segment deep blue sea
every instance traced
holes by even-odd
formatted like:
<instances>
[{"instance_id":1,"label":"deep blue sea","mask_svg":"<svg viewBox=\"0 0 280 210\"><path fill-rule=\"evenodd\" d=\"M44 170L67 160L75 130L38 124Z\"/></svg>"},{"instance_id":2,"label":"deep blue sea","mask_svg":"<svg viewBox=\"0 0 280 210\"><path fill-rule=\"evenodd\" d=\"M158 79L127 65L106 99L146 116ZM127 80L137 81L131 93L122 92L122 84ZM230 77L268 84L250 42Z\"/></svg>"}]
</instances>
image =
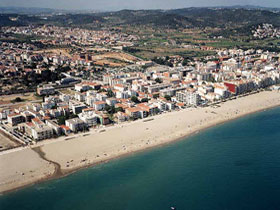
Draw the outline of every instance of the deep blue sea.
<instances>
[{"instance_id":1,"label":"deep blue sea","mask_svg":"<svg viewBox=\"0 0 280 210\"><path fill-rule=\"evenodd\" d=\"M280 209L280 107L267 111L255 114L214 127L186 139L164 146L138 153L103 164L82 170L63 178L34 185L15 192L0 196L0 210L63 210L167 210L174 206L179 210L237 210L241 209L248 210L275 210Z\"/></svg>"}]
</instances>

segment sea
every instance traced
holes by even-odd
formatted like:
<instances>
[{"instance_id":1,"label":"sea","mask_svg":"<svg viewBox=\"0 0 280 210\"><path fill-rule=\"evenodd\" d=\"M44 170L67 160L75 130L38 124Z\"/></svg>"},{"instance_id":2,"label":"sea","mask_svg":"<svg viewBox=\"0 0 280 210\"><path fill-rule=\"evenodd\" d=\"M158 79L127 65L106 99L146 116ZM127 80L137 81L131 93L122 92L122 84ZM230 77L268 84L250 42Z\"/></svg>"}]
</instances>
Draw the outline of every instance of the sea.
<instances>
[{"instance_id":1,"label":"sea","mask_svg":"<svg viewBox=\"0 0 280 210\"><path fill-rule=\"evenodd\" d=\"M210 128L190 137L169 144L119 158L106 163L81 170L65 177L37 184L0 196L0 210L7 210L130 210L169 210L172 206L178 210L280 210L280 108L276 108L250 115Z\"/></svg>"}]
</instances>

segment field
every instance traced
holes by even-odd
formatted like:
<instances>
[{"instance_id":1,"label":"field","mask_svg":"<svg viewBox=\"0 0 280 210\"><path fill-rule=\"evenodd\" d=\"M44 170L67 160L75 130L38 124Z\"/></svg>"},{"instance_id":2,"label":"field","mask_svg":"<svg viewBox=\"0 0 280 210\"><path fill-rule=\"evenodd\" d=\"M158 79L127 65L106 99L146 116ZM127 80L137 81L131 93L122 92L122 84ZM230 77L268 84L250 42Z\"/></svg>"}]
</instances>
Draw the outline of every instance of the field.
<instances>
[{"instance_id":1,"label":"field","mask_svg":"<svg viewBox=\"0 0 280 210\"><path fill-rule=\"evenodd\" d=\"M121 52L106 52L109 50L105 48L84 48L90 53L88 54L92 54L92 62L93 61L95 65L101 66L118 67L126 66L128 64L134 63L139 60L138 58L128 54ZM58 48L54 49L49 49L37 51L33 52L36 53L46 53L60 55L66 56L70 58L73 56L72 49ZM96 51L93 54L89 51Z\"/></svg>"},{"instance_id":2,"label":"field","mask_svg":"<svg viewBox=\"0 0 280 210\"><path fill-rule=\"evenodd\" d=\"M33 93L24 93L26 94L22 94L10 95L0 96L0 105L3 105L16 103L15 99L18 98L22 99L21 100L20 102L29 102L34 101L41 100L41 98L37 96Z\"/></svg>"},{"instance_id":3,"label":"field","mask_svg":"<svg viewBox=\"0 0 280 210\"><path fill-rule=\"evenodd\" d=\"M13 109L18 108L32 102L42 102L42 98L37 96L33 93L28 93L26 94L20 94L12 95L0 96L0 110L5 109ZM21 99L20 101L16 101L16 98L20 98Z\"/></svg>"},{"instance_id":4,"label":"field","mask_svg":"<svg viewBox=\"0 0 280 210\"><path fill-rule=\"evenodd\" d=\"M92 57L93 62L97 65L99 65L101 66L105 65L113 67L119 67L124 66L128 64L132 64L138 61L139 61L139 59L131 55L125 53L117 52L108 52L106 53L94 55Z\"/></svg>"},{"instance_id":5,"label":"field","mask_svg":"<svg viewBox=\"0 0 280 210\"><path fill-rule=\"evenodd\" d=\"M266 50L270 47L272 51L279 50L280 43L279 39L275 39L255 40L250 37L238 35L233 33L231 38L227 38L224 37L220 38L214 37L213 34L217 29L213 28L201 29L195 29L174 30L168 29L164 30L149 28L144 28L141 32L132 27L124 29L124 32L131 33L136 33L140 38L136 45L127 50L130 53L138 57L145 59L152 59L156 57L178 55L182 56L186 58L191 57L201 57L209 55L214 55L216 50L236 48L241 48L245 50L253 48Z\"/></svg>"},{"instance_id":6,"label":"field","mask_svg":"<svg viewBox=\"0 0 280 210\"><path fill-rule=\"evenodd\" d=\"M127 50L127 51L140 58L146 59L150 60L156 57L166 56L179 55L185 57L201 57L209 55L213 55L215 53L213 49L207 50L201 50L200 45L204 46L209 43L217 42L215 40L207 39L207 37L203 31L197 29L177 31L175 30L154 30L150 28L146 28L142 31L135 31L133 32L140 36L140 39L132 50ZM125 32L131 32L130 30L126 29Z\"/></svg>"},{"instance_id":7,"label":"field","mask_svg":"<svg viewBox=\"0 0 280 210\"><path fill-rule=\"evenodd\" d=\"M12 148L18 146L19 144L14 141L13 141L8 137L1 131L0 132L0 151Z\"/></svg>"},{"instance_id":8,"label":"field","mask_svg":"<svg viewBox=\"0 0 280 210\"><path fill-rule=\"evenodd\" d=\"M34 53L47 53L54 54L52 53L59 55L68 56L66 57L71 57L70 53L71 49L70 47L70 49L62 48L56 48L54 49L49 49L37 51L34 51Z\"/></svg>"},{"instance_id":9,"label":"field","mask_svg":"<svg viewBox=\"0 0 280 210\"><path fill-rule=\"evenodd\" d=\"M76 92L75 91L70 89L71 88L63 88L65 89L60 89L59 92L65 94L74 95Z\"/></svg>"}]
</instances>

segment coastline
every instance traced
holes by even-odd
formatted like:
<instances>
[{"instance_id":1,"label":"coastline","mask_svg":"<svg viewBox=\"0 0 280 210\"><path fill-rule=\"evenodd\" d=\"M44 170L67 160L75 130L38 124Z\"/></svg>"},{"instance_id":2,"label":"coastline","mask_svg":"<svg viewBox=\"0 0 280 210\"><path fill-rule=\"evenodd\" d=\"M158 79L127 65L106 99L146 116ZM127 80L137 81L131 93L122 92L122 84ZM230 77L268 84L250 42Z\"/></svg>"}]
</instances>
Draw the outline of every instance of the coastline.
<instances>
[{"instance_id":1,"label":"coastline","mask_svg":"<svg viewBox=\"0 0 280 210\"><path fill-rule=\"evenodd\" d=\"M153 120L147 121L140 120L107 128L105 132L91 131L85 136L75 137L69 141L62 138L53 142L48 141L47 145L43 143L31 147L0 154L0 193L7 193L23 187L47 180L61 177L73 173L79 169L89 167L137 152L164 145L176 141L184 139L201 131L214 126L257 112L276 107L280 105L280 93L275 91L265 91L233 100L221 103L217 108L210 107L198 108L193 108L167 113L163 115L154 116ZM57 173L57 169L54 164L57 164L61 173ZM44 158L39 154L38 149L43 154ZM6 167L12 165L14 166L9 168ZM26 158L26 162L21 161Z\"/></svg>"}]
</instances>

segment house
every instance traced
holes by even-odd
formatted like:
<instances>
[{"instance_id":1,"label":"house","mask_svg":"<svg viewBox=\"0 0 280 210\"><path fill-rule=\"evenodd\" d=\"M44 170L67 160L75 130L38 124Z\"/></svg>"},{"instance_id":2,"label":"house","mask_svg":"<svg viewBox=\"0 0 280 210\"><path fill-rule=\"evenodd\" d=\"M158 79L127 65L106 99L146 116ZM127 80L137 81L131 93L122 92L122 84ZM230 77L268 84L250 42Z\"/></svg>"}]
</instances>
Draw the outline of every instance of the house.
<instances>
[{"instance_id":1,"label":"house","mask_svg":"<svg viewBox=\"0 0 280 210\"><path fill-rule=\"evenodd\" d=\"M24 111L22 112L21 113L21 114L24 118L25 123L26 122L30 122L33 117L34 119L34 116L28 111Z\"/></svg>"},{"instance_id":2,"label":"house","mask_svg":"<svg viewBox=\"0 0 280 210\"><path fill-rule=\"evenodd\" d=\"M86 98L86 95L83 93L75 93L75 99L81 102L84 102Z\"/></svg>"},{"instance_id":3,"label":"house","mask_svg":"<svg viewBox=\"0 0 280 210\"><path fill-rule=\"evenodd\" d=\"M62 107L58 107L57 110L62 114L60 115L64 115L64 116L69 114L70 112L69 106L60 106Z\"/></svg>"},{"instance_id":4,"label":"house","mask_svg":"<svg viewBox=\"0 0 280 210\"><path fill-rule=\"evenodd\" d=\"M32 129L36 127L35 126L34 123L30 122L26 122L28 123L22 123L18 125L18 130L26 135L30 137L32 137Z\"/></svg>"},{"instance_id":5,"label":"house","mask_svg":"<svg viewBox=\"0 0 280 210\"><path fill-rule=\"evenodd\" d=\"M154 105L145 103L140 103L142 104L138 104L137 107L141 109L140 110L141 118L144 118L150 115L151 116L157 114L159 110L158 111L158 107Z\"/></svg>"},{"instance_id":6,"label":"house","mask_svg":"<svg viewBox=\"0 0 280 210\"><path fill-rule=\"evenodd\" d=\"M47 125L51 128L53 129L54 134L58 135L57 136L61 135L62 131L61 127L56 123L55 122L50 120L46 120L46 125Z\"/></svg>"},{"instance_id":7,"label":"house","mask_svg":"<svg viewBox=\"0 0 280 210\"><path fill-rule=\"evenodd\" d=\"M78 118L72 118L74 119L70 119L65 121L65 125L67 126L72 130L70 131L76 132L84 130L86 127L87 129L87 124L86 126L85 122Z\"/></svg>"},{"instance_id":8,"label":"house","mask_svg":"<svg viewBox=\"0 0 280 210\"><path fill-rule=\"evenodd\" d=\"M214 93L219 95L223 98L227 98L229 97L231 93L229 92L227 87L225 85L221 85L215 84L214 87Z\"/></svg>"},{"instance_id":9,"label":"house","mask_svg":"<svg viewBox=\"0 0 280 210\"><path fill-rule=\"evenodd\" d=\"M71 130L68 126L64 125L60 125L61 130L64 135L69 135L71 132Z\"/></svg>"},{"instance_id":10,"label":"house","mask_svg":"<svg viewBox=\"0 0 280 210\"><path fill-rule=\"evenodd\" d=\"M83 112L78 115L80 119L90 127L97 125L98 121L98 115L93 111L85 111L85 113L83 109Z\"/></svg>"},{"instance_id":11,"label":"house","mask_svg":"<svg viewBox=\"0 0 280 210\"><path fill-rule=\"evenodd\" d=\"M98 101L98 99L94 96L87 96L86 99L85 103L91 107L93 107L94 102Z\"/></svg>"},{"instance_id":12,"label":"house","mask_svg":"<svg viewBox=\"0 0 280 210\"><path fill-rule=\"evenodd\" d=\"M81 92L89 90L89 86L82 83L78 84L75 85L75 90L79 92Z\"/></svg>"},{"instance_id":13,"label":"house","mask_svg":"<svg viewBox=\"0 0 280 210\"><path fill-rule=\"evenodd\" d=\"M141 65L145 67L149 67L154 65L154 62L152 61L140 61L136 62L137 65Z\"/></svg>"},{"instance_id":14,"label":"house","mask_svg":"<svg viewBox=\"0 0 280 210\"><path fill-rule=\"evenodd\" d=\"M55 94L55 90L53 86L47 85L45 85L41 87L39 86L37 89L37 94L41 96L44 95L51 95Z\"/></svg>"},{"instance_id":15,"label":"house","mask_svg":"<svg viewBox=\"0 0 280 210\"><path fill-rule=\"evenodd\" d=\"M91 89L98 90L100 89L101 85L96 83L88 82L82 82L84 83L76 84L75 86L75 90L81 92L86 91Z\"/></svg>"},{"instance_id":16,"label":"house","mask_svg":"<svg viewBox=\"0 0 280 210\"><path fill-rule=\"evenodd\" d=\"M39 140L48 139L53 137L53 129L48 126L44 124L40 124L42 125L38 125L31 129L32 136L34 140L39 141Z\"/></svg>"},{"instance_id":17,"label":"house","mask_svg":"<svg viewBox=\"0 0 280 210\"><path fill-rule=\"evenodd\" d=\"M82 112L83 109L87 108L87 106L83 104L73 104L72 106L72 110L74 114L78 114Z\"/></svg>"},{"instance_id":18,"label":"house","mask_svg":"<svg viewBox=\"0 0 280 210\"><path fill-rule=\"evenodd\" d=\"M61 112L57 109L52 109L48 111L50 112L49 113L51 117L56 118L60 116L61 116Z\"/></svg>"},{"instance_id":19,"label":"house","mask_svg":"<svg viewBox=\"0 0 280 210\"><path fill-rule=\"evenodd\" d=\"M129 97L129 95L127 91L117 91L116 94L116 98L121 99L128 99Z\"/></svg>"},{"instance_id":20,"label":"house","mask_svg":"<svg viewBox=\"0 0 280 210\"><path fill-rule=\"evenodd\" d=\"M125 113L130 117L134 119L142 118L141 117L141 115L140 110L142 109L135 107L131 107L133 108L129 108L125 109Z\"/></svg>"},{"instance_id":21,"label":"house","mask_svg":"<svg viewBox=\"0 0 280 210\"><path fill-rule=\"evenodd\" d=\"M176 101L181 102L182 102L188 105L192 105L196 106L199 105L200 101L201 100L199 95L195 90L191 89L190 89L186 91L180 91L176 93Z\"/></svg>"},{"instance_id":22,"label":"house","mask_svg":"<svg viewBox=\"0 0 280 210\"><path fill-rule=\"evenodd\" d=\"M105 125L110 124L110 120L108 116L103 114L98 114L99 120L101 125Z\"/></svg>"},{"instance_id":23,"label":"house","mask_svg":"<svg viewBox=\"0 0 280 210\"><path fill-rule=\"evenodd\" d=\"M127 89L126 86L125 86L122 84L116 84L115 86L114 84L114 89L121 92L125 91Z\"/></svg>"},{"instance_id":24,"label":"house","mask_svg":"<svg viewBox=\"0 0 280 210\"><path fill-rule=\"evenodd\" d=\"M116 103L118 104L115 104L115 108L122 108L124 110L129 107L128 105L120 103Z\"/></svg>"},{"instance_id":25,"label":"house","mask_svg":"<svg viewBox=\"0 0 280 210\"><path fill-rule=\"evenodd\" d=\"M179 102L175 104L177 105L176 106L181 109L185 108L185 104L180 102Z\"/></svg>"},{"instance_id":26,"label":"house","mask_svg":"<svg viewBox=\"0 0 280 210\"><path fill-rule=\"evenodd\" d=\"M12 113L12 111L8 109L4 110L3 109L0 113L0 119L7 119L7 116Z\"/></svg>"},{"instance_id":27,"label":"house","mask_svg":"<svg viewBox=\"0 0 280 210\"><path fill-rule=\"evenodd\" d=\"M115 106L116 103L117 105L117 99L115 98L108 98L107 97L106 102L109 106Z\"/></svg>"},{"instance_id":28,"label":"house","mask_svg":"<svg viewBox=\"0 0 280 210\"><path fill-rule=\"evenodd\" d=\"M53 101L49 101L51 102L43 102L42 104L42 108L43 110L50 109L51 109L56 106L56 103Z\"/></svg>"},{"instance_id":29,"label":"house","mask_svg":"<svg viewBox=\"0 0 280 210\"><path fill-rule=\"evenodd\" d=\"M104 101L98 101L93 103L93 108L97 111L103 110L105 108L106 102Z\"/></svg>"},{"instance_id":30,"label":"house","mask_svg":"<svg viewBox=\"0 0 280 210\"><path fill-rule=\"evenodd\" d=\"M116 117L119 124L120 123L124 122L128 120L129 120L129 115L125 113L121 112L118 112L114 114L114 117Z\"/></svg>"},{"instance_id":31,"label":"house","mask_svg":"<svg viewBox=\"0 0 280 210\"><path fill-rule=\"evenodd\" d=\"M19 124L23 122L24 122L24 117L20 114L19 114L13 113L15 114L10 114L7 116L7 120L10 125L14 126Z\"/></svg>"},{"instance_id":32,"label":"house","mask_svg":"<svg viewBox=\"0 0 280 210\"><path fill-rule=\"evenodd\" d=\"M105 94L107 93L98 93L97 92L96 97L99 101L104 101L109 97Z\"/></svg>"},{"instance_id":33,"label":"house","mask_svg":"<svg viewBox=\"0 0 280 210\"><path fill-rule=\"evenodd\" d=\"M31 106L33 110L33 111L38 112L41 110L41 105L40 104L36 104L34 102Z\"/></svg>"},{"instance_id":34,"label":"house","mask_svg":"<svg viewBox=\"0 0 280 210\"><path fill-rule=\"evenodd\" d=\"M62 102L69 102L71 98L70 95L64 94L60 94L59 97Z\"/></svg>"},{"instance_id":35,"label":"house","mask_svg":"<svg viewBox=\"0 0 280 210\"><path fill-rule=\"evenodd\" d=\"M34 118L30 121L35 125L40 125L45 124L38 118Z\"/></svg>"}]
</instances>

